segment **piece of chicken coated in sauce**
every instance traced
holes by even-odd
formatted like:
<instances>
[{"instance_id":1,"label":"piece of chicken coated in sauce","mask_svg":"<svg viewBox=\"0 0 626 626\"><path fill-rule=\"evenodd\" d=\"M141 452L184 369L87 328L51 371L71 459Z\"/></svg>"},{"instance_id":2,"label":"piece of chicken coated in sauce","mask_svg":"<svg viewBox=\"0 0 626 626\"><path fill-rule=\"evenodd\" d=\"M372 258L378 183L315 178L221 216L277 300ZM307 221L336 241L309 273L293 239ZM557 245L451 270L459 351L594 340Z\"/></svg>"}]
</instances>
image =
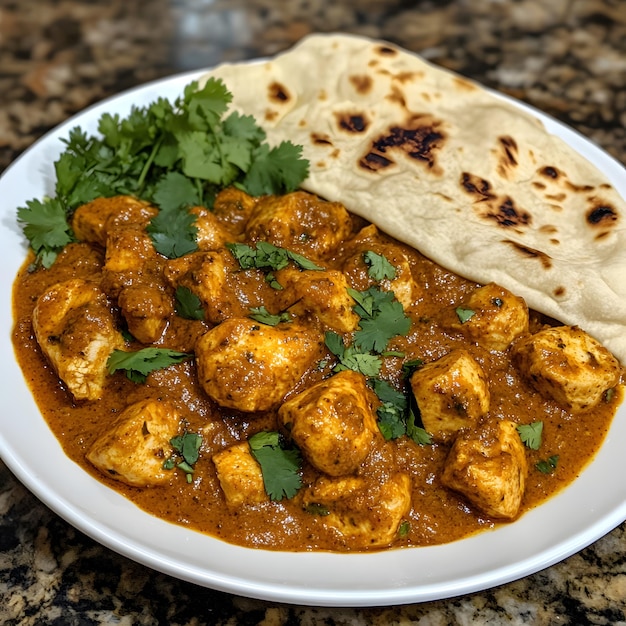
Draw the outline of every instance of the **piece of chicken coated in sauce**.
<instances>
[{"instance_id":1,"label":"piece of chicken coated in sauce","mask_svg":"<svg viewBox=\"0 0 626 626\"><path fill-rule=\"evenodd\" d=\"M266 241L276 246L286 248L313 260L318 260L331 257L342 242L352 233L352 221L348 212L342 204L323 200L312 194L302 191L297 191L283 196L265 196L259 199L248 221L245 232L247 240L251 242Z\"/></svg>"},{"instance_id":2,"label":"piece of chicken coated in sauce","mask_svg":"<svg viewBox=\"0 0 626 626\"><path fill-rule=\"evenodd\" d=\"M621 370L619 362L605 347L577 326L560 326L545 329L521 339L513 346L513 361L519 370L535 389L545 396L569 407L574 411L581 411L596 406L602 399L608 390L614 388L620 381Z\"/></svg>"},{"instance_id":3,"label":"piece of chicken coated in sauce","mask_svg":"<svg viewBox=\"0 0 626 626\"><path fill-rule=\"evenodd\" d=\"M488 412L490 400L490 394L485 374L481 366L465 349L459 348L436 360L425 365L414 372L410 379L411 388L417 403L424 428L438 441L447 440L462 428L473 427L479 418Z\"/></svg>"},{"instance_id":4,"label":"piece of chicken coated in sauce","mask_svg":"<svg viewBox=\"0 0 626 626\"><path fill-rule=\"evenodd\" d=\"M109 425L105 429L93 443L86 454L87 459L105 475L132 486L143 487L167 484L172 480L172 471L164 469L163 464L174 451L169 441L177 435L180 427L181 417L173 403L165 399L154 398L139 401L130 405Z\"/></svg>"},{"instance_id":5,"label":"piece of chicken coated in sauce","mask_svg":"<svg viewBox=\"0 0 626 626\"><path fill-rule=\"evenodd\" d=\"M251 196L241 190L234 187L229 187L219 192L215 199L213 207L213 213L216 217L226 228L230 232L237 237L241 235L245 232L246 224L256 205L259 199L258 197Z\"/></svg>"},{"instance_id":6,"label":"piece of chicken coated in sauce","mask_svg":"<svg viewBox=\"0 0 626 626\"><path fill-rule=\"evenodd\" d=\"M323 353L323 337L319 331L293 323L286 323L275 326L264 325L248 318L233 318L225 321L210 330L198 339L195 351L199 382L206 394L221 406L246 412L263 411L276 408L299 383L307 371L316 365Z\"/></svg>"},{"instance_id":7,"label":"piece of chicken coated in sauce","mask_svg":"<svg viewBox=\"0 0 626 626\"><path fill-rule=\"evenodd\" d=\"M218 219L214 213L203 207L197 206L190 209L190 213L196 217L193 226L197 229L196 238L198 249L202 251L213 250L217 250L224 247L225 243L233 241L234 237Z\"/></svg>"},{"instance_id":8,"label":"piece of chicken coated in sauce","mask_svg":"<svg viewBox=\"0 0 626 626\"><path fill-rule=\"evenodd\" d=\"M279 408L278 415L279 421L300 449L304 457L318 470L332 476L341 476L355 472L369 454L374 437L380 435L372 404L371 391L367 386L366 379L362 374L346 369L312 386L288 400Z\"/></svg>"},{"instance_id":9,"label":"piece of chicken coated in sauce","mask_svg":"<svg viewBox=\"0 0 626 626\"><path fill-rule=\"evenodd\" d=\"M415 304L422 294L422 290L413 278L409 261L401 246L390 242L380 233L376 226L372 224L362 229L348 246L342 268L351 287L359 291L363 291L376 284L386 291L391 291L404 308L408 308ZM365 256L368 252L372 252L385 258L394 268L393 277L385 277L381 279L375 279L370 274L370 266L366 261Z\"/></svg>"},{"instance_id":10,"label":"piece of chicken coated in sauce","mask_svg":"<svg viewBox=\"0 0 626 626\"><path fill-rule=\"evenodd\" d=\"M70 279L49 288L39 297L33 311L33 328L40 347L53 366L58 376L77 400L96 400L102 396L107 374L107 361L113 349L121 349L124 345L123 337L117 329L111 307L106 295L95 283L80 279Z\"/></svg>"},{"instance_id":11,"label":"piece of chicken coated in sauce","mask_svg":"<svg viewBox=\"0 0 626 626\"><path fill-rule=\"evenodd\" d=\"M528 308L523 298L516 296L509 291L494 283L490 283L473 291L468 298L445 311L441 320L441 326L462 332L468 339L489 350L505 351L516 338L528 332L529 326L529 317Z\"/></svg>"},{"instance_id":12,"label":"piece of chicken coated in sauce","mask_svg":"<svg viewBox=\"0 0 626 626\"><path fill-rule=\"evenodd\" d=\"M124 226L133 225L139 228L145 228L149 221L158 214L158 209L147 202L128 195L121 195L112 197L100 197L77 208L72 217L71 226L77 240L98 244L104 247L107 242L107 237L110 230Z\"/></svg>"},{"instance_id":13,"label":"piece of chicken coated in sauce","mask_svg":"<svg viewBox=\"0 0 626 626\"><path fill-rule=\"evenodd\" d=\"M313 485L305 489L302 494L303 507L311 513L320 515L320 523L327 527L334 529L346 548L354 550L383 547L391 544L397 538L400 525L406 518L411 508L411 481L407 473L397 472L380 481L357 476L331 477L323 476L317 479Z\"/></svg>"},{"instance_id":14,"label":"piece of chicken coated in sauce","mask_svg":"<svg viewBox=\"0 0 626 626\"><path fill-rule=\"evenodd\" d=\"M502 420L492 427L495 431L487 433L479 429L463 431L456 439L446 459L441 479L443 485L461 494L475 507L490 517L507 520L512 520L517 516L522 502L528 468L524 446L517 431L517 424L508 420Z\"/></svg>"},{"instance_id":15,"label":"piece of chicken coated in sauce","mask_svg":"<svg viewBox=\"0 0 626 626\"><path fill-rule=\"evenodd\" d=\"M276 278L283 288L277 295L277 305L281 311L287 310L298 317L310 317L320 322L323 327L341 333L350 333L358 327L359 317L354 311L355 302L348 292L348 285L345 275L337 270L300 270L291 266L276 273Z\"/></svg>"},{"instance_id":16,"label":"piece of chicken coated in sauce","mask_svg":"<svg viewBox=\"0 0 626 626\"><path fill-rule=\"evenodd\" d=\"M269 500L265 490L261 467L251 453L249 443L245 441L230 446L213 454L212 460L216 468L218 479L228 505L232 507L255 504Z\"/></svg>"},{"instance_id":17,"label":"piece of chicken coated in sauce","mask_svg":"<svg viewBox=\"0 0 626 626\"><path fill-rule=\"evenodd\" d=\"M122 289L118 298L118 304L127 324L129 332L139 341L146 344L152 343L159 340L167 327L169 319L175 313L171 294L162 285L146 282L139 282Z\"/></svg>"}]
</instances>

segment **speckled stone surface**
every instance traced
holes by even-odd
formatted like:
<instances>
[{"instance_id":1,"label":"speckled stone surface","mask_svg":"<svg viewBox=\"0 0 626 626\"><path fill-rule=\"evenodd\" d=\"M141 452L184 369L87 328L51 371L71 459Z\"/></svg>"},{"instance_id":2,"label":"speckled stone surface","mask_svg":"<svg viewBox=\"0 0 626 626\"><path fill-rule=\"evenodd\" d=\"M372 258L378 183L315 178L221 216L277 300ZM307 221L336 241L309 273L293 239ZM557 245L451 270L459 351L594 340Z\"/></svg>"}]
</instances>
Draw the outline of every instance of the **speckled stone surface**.
<instances>
[{"instance_id":1,"label":"speckled stone surface","mask_svg":"<svg viewBox=\"0 0 626 626\"><path fill-rule=\"evenodd\" d=\"M385 38L420 53L428 59L519 98L573 126L625 164L626 160L626 4L623 0L481 0L410 2L403 0L354 0L350 2L311 0L212 0L0 0L0 172L46 131L89 104L137 84L185 70L206 67L219 62L269 55L286 48L311 31L344 31ZM152 571L98 545L60 519L30 494L0 461L0 623L7 625L169 625L173 626L317 624L334 625L388 624L451 625L459 624L626 625L626 524L586 549L551 568L498 588L454 599L399 607L362 609L289 606L242 598L194 586Z\"/></svg>"}]
</instances>

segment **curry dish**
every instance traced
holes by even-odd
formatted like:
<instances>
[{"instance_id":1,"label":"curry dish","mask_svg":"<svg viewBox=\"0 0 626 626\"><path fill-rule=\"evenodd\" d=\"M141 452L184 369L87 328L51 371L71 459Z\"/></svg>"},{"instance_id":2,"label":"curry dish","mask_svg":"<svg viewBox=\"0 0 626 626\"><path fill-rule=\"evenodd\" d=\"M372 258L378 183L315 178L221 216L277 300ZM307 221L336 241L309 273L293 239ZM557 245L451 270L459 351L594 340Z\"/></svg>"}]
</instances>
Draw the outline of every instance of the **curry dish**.
<instances>
[{"instance_id":1,"label":"curry dish","mask_svg":"<svg viewBox=\"0 0 626 626\"><path fill-rule=\"evenodd\" d=\"M219 193L212 211L195 207L198 250L169 260L156 252L146 227L157 209L132 197L100 198L78 208L71 221L78 242L67 245L50 269L34 268L29 258L14 283L14 343L17 357L43 415L70 459L153 515L239 545L289 551L321 550L350 551L445 543L517 518L573 481L598 450L621 398L622 370L616 358L584 332L529 312L523 300L495 284L480 286L447 271L333 203L303 192L254 198L231 187ZM114 359L151 347L175 359L138 377L111 366ZM259 450L291 463L286 487L281 487L281 467L267 470ZM196 453L190 463L180 445L189 434ZM183 299L195 305L195 315L183 310Z\"/></svg>"}]
</instances>

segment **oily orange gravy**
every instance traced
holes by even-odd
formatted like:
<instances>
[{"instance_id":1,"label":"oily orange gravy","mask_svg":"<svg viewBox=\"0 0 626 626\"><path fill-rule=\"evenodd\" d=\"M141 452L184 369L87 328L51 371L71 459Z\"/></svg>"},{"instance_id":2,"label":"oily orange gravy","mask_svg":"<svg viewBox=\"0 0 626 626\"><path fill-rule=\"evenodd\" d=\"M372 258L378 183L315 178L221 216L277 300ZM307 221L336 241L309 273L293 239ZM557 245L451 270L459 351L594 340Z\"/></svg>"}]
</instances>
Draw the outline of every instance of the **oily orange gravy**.
<instances>
[{"instance_id":1,"label":"oily orange gravy","mask_svg":"<svg viewBox=\"0 0 626 626\"><path fill-rule=\"evenodd\" d=\"M144 385L132 382L120 371L108 377L103 398L93 401L75 401L42 353L33 332L32 315L37 297L53 284L76 277L99 281L104 261L104 250L96 244L77 243L68 245L51 268L32 270L29 257L15 280L13 294L14 318L13 343L18 361L43 416L70 459L102 483L119 492L146 512L168 521L242 546L289 551L342 551L366 549L365 545L352 543L323 522L325 518L304 509L298 497L235 507L227 505L212 459L214 453L264 430L280 430L276 409L247 413L217 406L199 385L194 359L150 373ZM520 515L544 501L575 480L600 448L622 396L620 390L590 410L573 413L537 392L525 382L511 362L509 351L487 350L438 324L442 311L461 301L479 286L444 269L407 246L378 233L377 250L400 249L408 261L412 277L421 290L415 304L405 309L412 322L409 334L391 339L388 349L404 356L387 357L380 376L400 387L403 362L418 358L428 363L461 346L483 366L492 400L486 421L511 420L521 425L541 420L544 424L541 449L526 449L529 470ZM182 412L188 432L202 432L203 442L191 484L180 471L172 470L168 485L136 488L97 470L85 457L93 442L130 403L146 398L159 398L167 395ZM406 436L374 444L370 455L383 460L387 457L411 478L411 507L401 533L385 547L424 546L454 541L502 523L476 510L460 495L442 486L440 477L451 442L418 445ZM215 324L204 321L190 321L174 315L157 345L186 351ZM271 311L274 294L259 270L239 271L238 297L253 304L264 298ZM297 392L331 376L336 360L326 348L322 359L299 380ZM352 239L368 224L353 215L351 236L323 263L325 268L342 268ZM242 240L239 213L225 209L219 217L223 226L234 231L233 240ZM535 469L535 463L558 454L557 470L547 474ZM530 333L556 323L530 312ZM303 485L311 484L321 473L305 461L302 471ZM136 342L125 347L132 351L144 346Z\"/></svg>"}]
</instances>

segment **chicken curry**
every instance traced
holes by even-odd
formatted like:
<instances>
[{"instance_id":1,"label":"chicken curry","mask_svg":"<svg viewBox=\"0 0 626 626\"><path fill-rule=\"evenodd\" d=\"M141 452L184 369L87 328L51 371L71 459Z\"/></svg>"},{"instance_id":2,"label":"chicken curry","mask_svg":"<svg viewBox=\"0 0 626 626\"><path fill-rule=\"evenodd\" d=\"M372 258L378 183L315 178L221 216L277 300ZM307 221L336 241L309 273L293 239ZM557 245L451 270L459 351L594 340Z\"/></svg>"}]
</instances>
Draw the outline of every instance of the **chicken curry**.
<instances>
[{"instance_id":1,"label":"chicken curry","mask_svg":"<svg viewBox=\"0 0 626 626\"><path fill-rule=\"evenodd\" d=\"M70 459L153 515L239 545L289 551L321 550L352 551L445 543L515 519L573 481L598 450L621 398L622 368L609 352L579 328L562 325L528 310L524 300L495 284L478 285L449 272L336 204L304 192L254 198L232 187L218 194L212 211L195 207L198 250L169 259L156 252L147 227L157 209L130 196L99 198L76 209L71 223L77 241L66 246L49 269L25 265L15 281L13 342L19 362L43 415Z\"/></svg>"}]
</instances>

